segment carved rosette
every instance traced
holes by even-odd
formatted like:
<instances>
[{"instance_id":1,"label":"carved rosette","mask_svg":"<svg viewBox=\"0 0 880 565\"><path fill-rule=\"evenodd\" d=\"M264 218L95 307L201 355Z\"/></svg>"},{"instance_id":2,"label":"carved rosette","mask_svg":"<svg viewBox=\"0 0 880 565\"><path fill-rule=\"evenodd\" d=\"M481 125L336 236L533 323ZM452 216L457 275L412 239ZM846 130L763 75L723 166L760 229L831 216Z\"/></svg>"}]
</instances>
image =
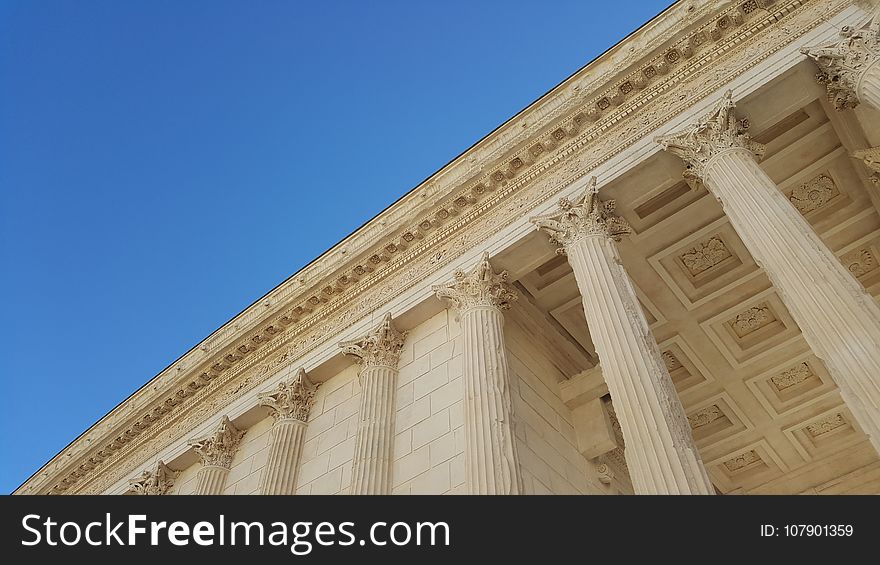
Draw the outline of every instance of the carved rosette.
<instances>
[{"instance_id":1,"label":"carved rosette","mask_svg":"<svg viewBox=\"0 0 880 565\"><path fill-rule=\"evenodd\" d=\"M489 255L486 251L474 269L467 273L462 270L455 270L454 275L454 281L447 284L434 286L433 290L438 298L448 301L456 310L463 311L477 307L492 307L504 310L510 308L510 304L518 298L516 292L508 282L508 274L506 270L496 274L489 262Z\"/></svg>"},{"instance_id":2,"label":"carved rosette","mask_svg":"<svg viewBox=\"0 0 880 565\"><path fill-rule=\"evenodd\" d=\"M551 243L561 245L556 253L564 253L565 248L584 237L608 237L618 242L622 236L631 233L631 228L625 220L613 214L615 207L615 200L601 201L598 196L597 178L592 176L583 195L575 203L566 198L559 199L559 211L529 219L540 230L549 234Z\"/></svg>"},{"instance_id":3,"label":"carved rosette","mask_svg":"<svg viewBox=\"0 0 880 565\"><path fill-rule=\"evenodd\" d=\"M129 480L129 488L126 494L141 495L165 495L174 484L179 472L172 470L161 460L159 460L155 469L151 470L144 470L139 478Z\"/></svg>"},{"instance_id":4,"label":"carved rosette","mask_svg":"<svg viewBox=\"0 0 880 565\"><path fill-rule=\"evenodd\" d=\"M816 77L819 83L826 86L829 99L838 110L854 108L861 102L859 95L859 84L866 71L880 59L880 17L875 17L866 28L859 30L846 26L841 29L838 41L829 45L803 48L800 51L814 60L819 68Z\"/></svg>"},{"instance_id":5,"label":"carved rosette","mask_svg":"<svg viewBox=\"0 0 880 565\"><path fill-rule=\"evenodd\" d=\"M396 329L393 324L391 314L387 312L378 327L366 335L358 339L344 342L339 344L344 354L353 356L364 368L372 366L385 366L393 368L397 367L406 334Z\"/></svg>"},{"instance_id":6,"label":"carved rosette","mask_svg":"<svg viewBox=\"0 0 880 565\"><path fill-rule=\"evenodd\" d=\"M203 465L229 469L235 452L245 432L240 430L234 426L227 416L223 416L222 420L213 433L203 438L188 441L198 455Z\"/></svg>"},{"instance_id":7,"label":"carved rosette","mask_svg":"<svg viewBox=\"0 0 880 565\"><path fill-rule=\"evenodd\" d=\"M853 157L862 160L867 168L873 172L870 179L874 185L880 188L880 146L856 151L853 153Z\"/></svg>"},{"instance_id":8,"label":"carved rosette","mask_svg":"<svg viewBox=\"0 0 880 565\"><path fill-rule=\"evenodd\" d=\"M680 157L686 164L684 176L688 181L702 180L707 166L714 157L731 149L745 149L759 159L764 156L765 146L753 141L747 132L749 125L748 120L738 120L735 113L735 104L732 99L732 92L728 90L720 101L710 113L682 131L672 134L656 137L655 141L666 150Z\"/></svg>"},{"instance_id":9,"label":"carved rosette","mask_svg":"<svg viewBox=\"0 0 880 565\"><path fill-rule=\"evenodd\" d=\"M268 407L275 421L294 419L304 423L308 421L309 413L312 406L318 385L313 384L309 379L304 369L300 368L294 378L278 383L274 390L259 394L258 398L260 406Z\"/></svg>"}]
</instances>

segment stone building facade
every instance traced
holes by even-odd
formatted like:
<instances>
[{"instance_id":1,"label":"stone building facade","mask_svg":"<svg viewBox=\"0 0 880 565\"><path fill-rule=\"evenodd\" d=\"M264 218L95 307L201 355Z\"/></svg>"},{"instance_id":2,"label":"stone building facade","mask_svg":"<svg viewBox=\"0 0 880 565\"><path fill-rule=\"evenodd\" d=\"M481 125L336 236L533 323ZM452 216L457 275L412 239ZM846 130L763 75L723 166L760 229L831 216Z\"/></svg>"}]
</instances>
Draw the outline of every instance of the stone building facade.
<instances>
[{"instance_id":1,"label":"stone building facade","mask_svg":"<svg viewBox=\"0 0 880 565\"><path fill-rule=\"evenodd\" d=\"M677 3L537 101L184 355L59 453L15 492L23 494L593 494L880 493L880 21L874 0L688 0Z\"/></svg>"}]
</instances>

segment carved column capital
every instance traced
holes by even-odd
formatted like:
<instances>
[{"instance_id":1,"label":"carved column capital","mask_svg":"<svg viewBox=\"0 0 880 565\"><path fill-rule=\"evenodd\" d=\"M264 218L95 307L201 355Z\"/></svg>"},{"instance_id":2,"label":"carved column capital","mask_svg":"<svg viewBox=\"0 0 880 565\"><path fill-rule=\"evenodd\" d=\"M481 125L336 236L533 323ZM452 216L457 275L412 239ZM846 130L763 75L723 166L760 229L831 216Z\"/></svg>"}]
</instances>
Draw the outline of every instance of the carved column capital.
<instances>
[{"instance_id":1,"label":"carved column capital","mask_svg":"<svg viewBox=\"0 0 880 565\"><path fill-rule=\"evenodd\" d=\"M339 344L344 354L353 356L365 368L373 366L385 366L393 368L397 367L406 334L395 328L390 313L386 313L380 325L366 335L358 339L343 342Z\"/></svg>"},{"instance_id":2,"label":"carved column capital","mask_svg":"<svg viewBox=\"0 0 880 565\"><path fill-rule=\"evenodd\" d=\"M486 251L476 266L469 273L459 269L454 272L454 281L447 284L434 286L433 290L438 298L448 301L457 309L461 311L476 307L495 307L503 310L509 308L511 303L517 299L517 294L511 285L507 282L508 276L507 270L496 274L489 262L489 255Z\"/></svg>"},{"instance_id":3,"label":"carved column capital","mask_svg":"<svg viewBox=\"0 0 880 565\"><path fill-rule=\"evenodd\" d=\"M304 423L308 421L309 413L312 406L318 385L314 385L309 379L304 369L300 368L293 378L280 382L273 390L259 394L258 398L260 406L268 407L275 421L293 419Z\"/></svg>"},{"instance_id":4,"label":"carved column capital","mask_svg":"<svg viewBox=\"0 0 880 565\"><path fill-rule=\"evenodd\" d=\"M144 470L138 478L129 480L129 488L126 494L141 495L164 495L173 485L175 480L180 472L172 470L161 460L159 460L154 470Z\"/></svg>"},{"instance_id":5,"label":"carved column capital","mask_svg":"<svg viewBox=\"0 0 880 565\"><path fill-rule=\"evenodd\" d=\"M592 176L583 196L573 202L566 198L560 199L558 212L530 218L531 222L540 230L549 234L551 243L562 246L556 253L564 253L564 248L585 237L601 236L619 241L622 236L631 233L630 225L622 218L613 215L615 200L601 201L598 196L597 178Z\"/></svg>"},{"instance_id":6,"label":"carved column capital","mask_svg":"<svg viewBox=\"0 0 880 565\"><path fill-rule=\"evenodd\" d=\"M195 450L204 466L214 466L229 469L235 452L245 432L240 430L234 426L228 417L224 415L221 421L213 433L202 438L190 440L188 444Z\"/></svg>"},{"instance_id":7,"label":"carved column capital","mask_svg":"<svg viewBox=\"0 0 880 565\"><path fill-rule=\"evenodd\" d=\"M867 168L874 172L870 178L874 185L880 188L880 146L856 151L853 153L853 157L862 160Z\"/></svg>"},{"instance_id":8,"label":"carved column capital","mask_svg":"<svg viewBox=\"0 0 880 565\"><path fill-rule=\"evenodd\" d=\"M856 29L850 26L844 26L841 30L837 41L828 45L802 48L801 52L814 60L819 68L816 77L819 83L826 86L829 99L838 110L853 108L860 104L859 84L862 77L869 67L880 61L880 16L875 16L868 26L862 29Z\"/></svg>"},{"instance_id":9,"label":"carved column capital","mask_svg":"<svg viewBox=\"0 0 880 565\"><path fill-rule=\"evenodd\" d=\"M731 149L744 149L759 159L763 156L765 149L764 145L752 141L748 133L749 123L747 119L738 120L735 113L735 104L732 99L732 92L728 90L718 104L705 116L683 130L677 133L656 137L655 141L668 151L681 158L687 166L683 176L689 180L702 180L708 164L714 157Z\"/></svg>"}]
</instances>

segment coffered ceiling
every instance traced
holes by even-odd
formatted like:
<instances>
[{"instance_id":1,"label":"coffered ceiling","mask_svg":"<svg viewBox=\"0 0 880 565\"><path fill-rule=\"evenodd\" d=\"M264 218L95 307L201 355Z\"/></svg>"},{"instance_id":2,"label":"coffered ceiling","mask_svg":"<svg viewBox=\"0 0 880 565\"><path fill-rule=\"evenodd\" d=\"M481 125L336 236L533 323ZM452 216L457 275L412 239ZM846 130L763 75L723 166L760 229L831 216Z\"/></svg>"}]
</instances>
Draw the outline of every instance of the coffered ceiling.
<instances>
[{"instance_id":1,"label":"coffered ceiling","mask_svg":"<svg viewBox=\"0 0 880 565\"><path fill-rule=\"evenodd\" d=\"M634 233L619 244L620 253L686 410L695 439L714 484L722 493L880 492L880 461L844 404L825 366L811 351L779 295L733 229L718 202L700 185L691 186L682 180L682 163L662 151L601 189L603 197L617 199L617 211L631 224ZM849 155L867 145L864 120L851 111L838 113L826 102L824 91L814 82L813 69L805 62L737 104L739 114L750 119L753 138L768 146L762 167L857 279L876 297L880 294L880 221L876 192L862 163ZM580 365L590 365L596 358L574 277L564 257L554 255L551 245L536 232L529 246L545 245L543 263L518 279L520 288L560 334L581 349Z\"/></svg>"}]
</instances>

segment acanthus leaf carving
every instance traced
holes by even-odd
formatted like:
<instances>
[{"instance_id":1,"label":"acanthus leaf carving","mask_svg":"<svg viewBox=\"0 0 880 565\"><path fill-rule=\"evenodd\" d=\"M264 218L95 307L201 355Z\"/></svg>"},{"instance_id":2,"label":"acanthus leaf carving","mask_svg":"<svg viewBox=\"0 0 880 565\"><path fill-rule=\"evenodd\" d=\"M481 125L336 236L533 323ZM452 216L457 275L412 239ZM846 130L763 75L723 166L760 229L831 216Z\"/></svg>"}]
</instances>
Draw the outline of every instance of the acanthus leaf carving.
<instances>
[{"instance_id":1,"label":"acanthus leaf carving","mask_svg":"<svg viewBox=\"0 0 880 565\"><path fill-rule=\"evenodd\" d=\"M361 338L343 342L339 344L344 354L355 357L359 363L365 367L374 366L384 366L396 368L398 364L406 333L396 329L393 323L391 312L385 314L379 326Z\"/></svg>"},{"instance_id":2,"label":"acanthus leaf carving","mask_svg":"<svg viewBox=\"0 0 880 565\"><path fill-rule=\"evenodd\" d=\"M695 123L676 133L656 137L655 141L665 150L681 158L687 164L683 175L688 181L702 180L707 166L715 156L732 149L745 149L760 159L765 151L764 145L753 141L747 131L749 127L749 120L738 120L735 111L735 104L732 98L732 91L728 90L722 98L710 112Z\"/></svg>"},{"instance_id":3,"label":"acanthus leaf carving","mask_svg":"<svg viewBox=\"0 0 880 565\"><path fill-rule=\"evenodd\" d=\"M129 480L129 488L126 494L143 495L165 495L174 484L179 472L171 469L160 459L155 468L151 470L144 470L138 478Z\"/></svg>"},{"instance_id":4,"label":"acanthus leaf carving","mask_svg":"<svg viewBox=\"0 0 880 565\"><path fill-rule=\"evenodd\" d=\"M795 386L815 375L807 362L802 362L792 367L785 370L779 374L772 377L770 380L778 391L782 391L793 386Z\"/></svg>"},{"instance_id":5,"label":"acanthus leaf carving","mask_svg":"<svg viewBox=\"0 0 880 565\"><path fill-rule=\"evenodd\" d=\"M198 439L190 440L188 443L198 455L203 466L215 466L230 469L234 454L245 432L238 429L225 414L219 424L210 435Z\"/></svg>"},{"instance_id":6,"label":"acanthus leaf carving","mask_svg":"<svg viewBox=\"0 0 880 565\"><path fill-rule=\"evenodd\" d=\"M816 76L819 83L826 86L829 99L838 110L855 108L860 103L858 91L859 81L868 68L880 61L880 16L875 16L866 28L857 30L850 26L844 26L840 31L838 40L830 45L802 48L800 52L812 58L820 69Z\"/></svg>"},{"instance_id":7,"label":"acanthus leaf carving","mask_svg":"<svg viewBox=\"0 0 880 565\"><path fill-rule=\"evenodd\" d=\"M549 214L530 218L531 222L540 230L549 234L551 243L561 245L557 252L564 252L564 248L585 237L607 237L618 241L622 236L631 233L631 228L625 220L613 214L615 207L615 200L601 201L598 196L599 190L596 177L591 177L583 195L573 203L567 198L560 198L557 211Z\"/></svg>"},{"instance_id":8,"label":"acanthus leaf carving","mask_svg":"<svg viewBox=\"0 0 880 565\"><path fill-rule=\"evenodd\" d=\"M449 302L460 311L482 306L503 309L508 309L511 303L517 299L517 293L508 282L508 274L506 270L496 274L489 261L489 255L486 251L476 266L469 273L459 269L454 272L454 281L447 284L434 286L433 290L438 298Z\"/></svg>"},{"instance_id":9,"label":"acanthus leaf carving","mask_svg":"<svg viewBox=\"0 0 880 565\"><path fill-rule=\"evenodd\" d=\"M696 276L706 271L719 264L726 259L732 257L731 253L723 242L718 236L714 236L709 239L696 245L681 255L681 260L688 269L692 276Z\"/></svg>"},{"instance_id":10,"label":"acanthus leaf carving","mask_svg":"<svg viewBox=\"0 0 880 565\"><path fill-rule=\"evenodd\" d=\"M276 421L293 419L304 423L308 421L309 413L314 401L315 394L319 385L312 384L304 369L300 368L295 376L291 379L279 382L273 390L258 394L259 405L269 408L273 417Z\"/></svg>"},{"instance_id":11,"label":"acanthus leaf carving","mask_svg":"<svg viewBox=\"0 0 880 565\"><path fill-rule=\"evenodd\" d=\"M806 426L806 429L811 436L816 437L823 435L843 426L847 423L842 414L840 413L836 413L819 420L811 423Z\"/></svg>"}]
</instances>

